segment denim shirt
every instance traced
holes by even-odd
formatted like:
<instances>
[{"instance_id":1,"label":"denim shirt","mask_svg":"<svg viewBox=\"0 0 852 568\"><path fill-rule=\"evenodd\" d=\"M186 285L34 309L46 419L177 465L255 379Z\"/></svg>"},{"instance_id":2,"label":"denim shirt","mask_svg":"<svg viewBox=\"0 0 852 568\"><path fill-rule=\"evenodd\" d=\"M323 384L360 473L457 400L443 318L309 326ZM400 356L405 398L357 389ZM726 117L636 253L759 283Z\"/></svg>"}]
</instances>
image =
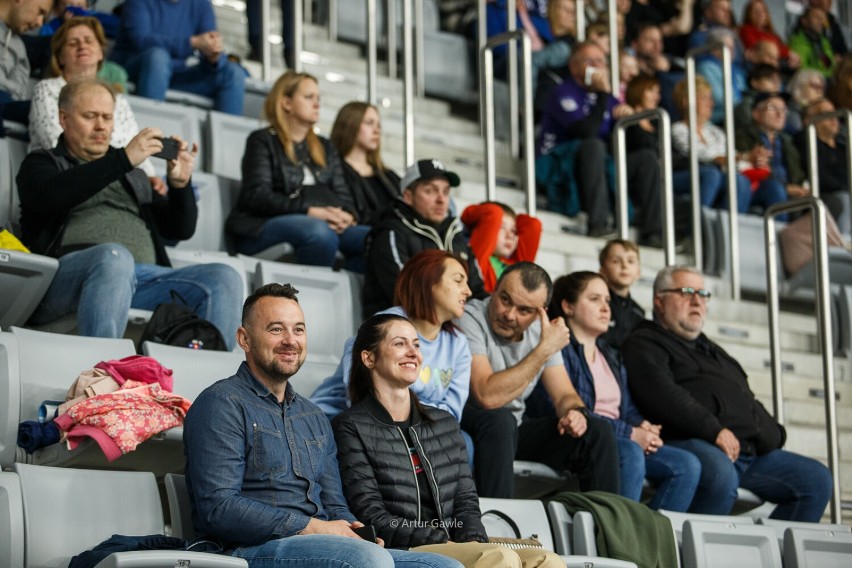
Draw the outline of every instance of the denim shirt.
<instances>
[{"instance_id":1,"label":"denim shirt","mask_svg":"<svg viewBox=\"0 0 852 568\"><path fill-rule=\"evenodd\" d=\"M255 378L244 361L234 376L217 382L201 393L188 411L184 424L184 442L186 457L186 480L192 506L193 525L199 537L216 539L226 548L257 545L275 539L295 535L304 529L311 519L354 521L343 495L333 434L327 418L319 408L295 392L288 382L283 403Z\"/></svg>"}]
</instances>

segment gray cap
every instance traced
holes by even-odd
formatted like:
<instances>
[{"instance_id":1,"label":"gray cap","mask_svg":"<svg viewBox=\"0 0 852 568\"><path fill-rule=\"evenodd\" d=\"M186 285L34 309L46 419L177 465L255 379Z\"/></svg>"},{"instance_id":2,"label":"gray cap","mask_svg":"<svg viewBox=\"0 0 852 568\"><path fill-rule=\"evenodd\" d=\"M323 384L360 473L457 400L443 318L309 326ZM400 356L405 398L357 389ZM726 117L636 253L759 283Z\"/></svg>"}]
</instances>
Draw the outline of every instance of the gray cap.
<instances>
[{"instance_id":1,"label":"gray cap","mask_svg":"<svg viewBox=\"0 0 852 568\"><path fill-rule=\"evenodd\" d=\"M405 174L402 180L400 189L404 190L419 181L432 179L438 177L442 177L446 178L451 187L457 187L460 183L460 178L456 173L448 170L440 160L434 159L426 159L417 161L406 169Z\"/></svg>"}]
</instances>

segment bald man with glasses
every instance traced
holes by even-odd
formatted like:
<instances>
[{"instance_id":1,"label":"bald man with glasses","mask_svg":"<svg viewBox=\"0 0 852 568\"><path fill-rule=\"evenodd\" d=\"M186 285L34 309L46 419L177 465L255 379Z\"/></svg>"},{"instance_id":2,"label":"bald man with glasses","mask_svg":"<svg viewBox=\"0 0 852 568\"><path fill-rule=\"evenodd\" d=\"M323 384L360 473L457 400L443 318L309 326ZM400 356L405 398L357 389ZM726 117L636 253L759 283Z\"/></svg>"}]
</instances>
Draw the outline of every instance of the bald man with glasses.
<instances>
[{"instance_id":1,"label":"bald man with glasses","mask_svg":"<svg viewBox=\"0 0 852 568\"><path fill-rule=\"evenodd\" d=\"M692 267L676 266L661 269L654 282L654 320L644 322L637 326L621 347L629 378L630 392L638 408L652 423L661 424L664 443L693 452L702 463L701 480L688 512L710 514L729 514L736 499L738 487L746 488L765 500L777 504L771 516L778 519L819 522L831 495L832 482L829 470L818 461L783 450L787 432L767 411L750 390L745 372L738 362L702 333L710 296L700 272Z\"/></svg>"}]
</instances>

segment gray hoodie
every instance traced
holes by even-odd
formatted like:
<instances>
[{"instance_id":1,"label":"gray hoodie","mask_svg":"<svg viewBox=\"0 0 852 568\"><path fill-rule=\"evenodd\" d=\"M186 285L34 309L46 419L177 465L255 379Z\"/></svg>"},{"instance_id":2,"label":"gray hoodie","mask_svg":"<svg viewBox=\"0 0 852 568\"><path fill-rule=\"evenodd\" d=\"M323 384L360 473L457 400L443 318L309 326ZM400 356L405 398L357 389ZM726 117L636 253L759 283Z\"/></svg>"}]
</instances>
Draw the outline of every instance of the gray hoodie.
<instances>
[{"instance_id":1,"label":"gray hoodie","mask_svg":"<svg viewBox=\"0 0 852 568\"><path fill-rule=\"evenodd\" d=\"M9 28L6 23L0 20L0 90L8 93L16 100L25 100L29 98L31 89L29 83L30 65L22 39Z\"/></svg>"}]
</instances>

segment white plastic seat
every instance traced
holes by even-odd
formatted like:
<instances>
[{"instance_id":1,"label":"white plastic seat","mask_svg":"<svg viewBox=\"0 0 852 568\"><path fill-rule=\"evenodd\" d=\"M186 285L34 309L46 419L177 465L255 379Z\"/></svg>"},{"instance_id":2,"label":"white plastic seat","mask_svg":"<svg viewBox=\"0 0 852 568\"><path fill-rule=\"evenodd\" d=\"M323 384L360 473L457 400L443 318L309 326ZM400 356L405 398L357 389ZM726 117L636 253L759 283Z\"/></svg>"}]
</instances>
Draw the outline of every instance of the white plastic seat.
<instances>
[{"instance_id":1,"label":"white plastic seat","mask_svg":"<svg viewBox=\"0 0 852 568\"><path fill-rule=\"evenodd\" d=\"M148 472L125 472L54 468L23 464L15 464L14 473L4 473L8 486L12 485L10 477L16 475L20 484L20 497L23 507L23 528L24 568L44 568L65 567L73 556L94 547L114 534L137 535L163 534L165 530L161 503L155 476ZM247 566L245 560L219 555L180 551L141 551L117 553L117 557L99 564L99 568L110 566Z\"/></svg>"},{"instance_id":2,"label":"white plastic seat","mask_svg":"<svg viewBox=\"0 0 852 568\"><path fill-rule=\"evenodd\" d=\"M823 525L813 525L815 528L806 528L792 527L785 530L783 543L783 556L785 568L844 568L852 565L852 534L846 526L844 530L823 528Z\"/></svg>"},{"instance_id":3,"label":"white plastic seat","mask_svg":"<svg viewBox=\"0 0 852 568\"><path fill-rule=\"evenodd\" d=\"M334 271L329 268L267 261L258 261L255 285L259 286L273 282L290 284L299 290L298 301L305 315L308 336L309 356L314 362L324 362L336 365L340 359L345 341L357 331L355 322L361 319L355 315L350 278L344 271Z\"/></svg>"},{"instance_id":4,"label":"white plastic seat","mask_svg":"<svg viewBox=\"0 0 852 568\"><path fill-rule=\"evenodd\" d=\"M698 522L712 522L745 525L751 525L755 523L754 519L748 516L720 515L700 514L694 513L676 512L664 510L658 511L669 519L673 528L678 546L682 546L683 540L683 533L685 522L692 520Z\"/></svg>"},{"instance_id":5,"label":"white plastic seat","mask_svg":"<svg viewBox=\"0 0 852 568\"><path fill-rule=\"evenodd\" d=\"M490 511L500 511L512 519L519 529L521 538L527 538L533 535L540 541L545 549L559 553L566 563L567 568L587 568L591 566L598 568L625 568L636 567L634 563L618 560L587 555L567 554L559 552L554 545L549 519L542 502L537 500L484 498L479 498L483 524L489 536L498 537L518 537L512 526L499 516L486 514Z\"/></svg>"},{"instance_id":6,"label":"white plastic seat","mask_svg":"<svg viewBox=\"0 0 852 568\"><path fill-rule=\"evenodd\" d=\"M171 534L176 537L191 541L195 539L195 534L194 527L192 523L192 516L191 501L187 489L185 476L180 474L170 473L164 477L164 483L166 490L171 528Z\"/></svg>"},{"instance_id":7,"label":"white plastic seat","mask_svg":"<svg viewBox=\"0 0 852 568\"><path fill-rule=\"evenodd\" d=\"M232 267L240 275L243 282L243 292L240 301L244 301L251 291L249 275L245 264L242 259L230 256L226 253L221 251L167 247L166 251L173 268L179 268L199 264L216 263L225 264Z\"/></svg>"},{"instance_id":8,"label":"white plastic seat","mask_svg":"<svg viewBox=\"0 0 852 568\"><path fill-rule=\"evenodd\" d=\"M16 325L24 325L38 306L48 289L55 275L59 265L58 260L52 257L9 250L0 250L0 300L0 328L6 328Z\"/></svg>"},{"instance_id":9,"label":"white plastic seat","mask_svg":"<svg viewBox=\"0 0 852 568\"><path fill-rule=\"evenodd\" d=\"M241 164L247 138L254 131L262 127L264 123L257 119L223 113L214 111L210 111L208 118L208 142L210 147L208 171L216 175L233 180L242 180Z\"/></svg>"},{"instance_id":10,"label":"white plastic seat","mask_svg":"<svg viewBox=\"0 0 852 568\"><path fill-rule=\"evenodd\" d=\"M206 388L219 380L232 376L245 358L242 352L228 352L204 350L195 350L181 347L149 342L145 342L142 347L144 354L154 358L164 366L173 370L173 392L193 401Z\"/></svg>"},{"instance_id":11,"label":"white plastic seat","mask_svg":"<svg viewBox=\"0 0 852 568\"><path fill-rule=\"evenodd\" d=\"M193 106L171 102L154 100L132 95L126 95L140 128L151 127L161 128L164 136L178 135L190 144L197 143L199 147L199 154L196 159L197 169L201 169L205 163L206 151L202 134L202 126L207 112ZM158 171L165 171L165 161L157 158L151 159Z\"/></svg>"},{"instance_id":12,"label":"white plastic seat","mask_svg":"<svg viewBox=\"0 0 852 568\"><path fill-rule=\"evenodd\" d=\"M230 192L227 188L223 188L218 177L211 174L195 171L192 175L192 182L197 191L197 199L198 215L195 232L191 238L177 243L176 247L183 249L198 249L212 251L227 251L224 229L225 220L232 207Z\"/></svg>"},{"instance_id":13,"label":"white plastic seat","mask_svg":"<svg viewBox=\"0 0 852 568\"><path fill-rule=\"evenodd\" d=\"M801 522L781 520L768 518L761 518L756 520L756 524L770 526L775 529L779 544L779 548L783 551L784 540L787 529L795 529L852 533L852 527L842 524Z\"/></svg>"},{"instance_id":14,"label":"white plastic seat","mask_svg":"<svg viewBox=\"0 0 852 568\"><path fill-rule=\"evenodd\" d=\"M729 568L733 566L740 568L782 568L781 557L777 544L775 532L772 527L749 524L688 520L683 529L682 561L684 568Z\"/></svg>"},{"instance_id":15,"label":"white plastic seat","mask_svg":"<svg viewBox=\"0 0 852 568\"><path fill-rule=\"evenodd\" d=\"M20 373L18 359L18 349L16 336L9 332L0 332L0 467L9 467L15 460L18 425L20 421ZM1 557L0 565L3 565Z\"/></svg>"}]
</instances>

